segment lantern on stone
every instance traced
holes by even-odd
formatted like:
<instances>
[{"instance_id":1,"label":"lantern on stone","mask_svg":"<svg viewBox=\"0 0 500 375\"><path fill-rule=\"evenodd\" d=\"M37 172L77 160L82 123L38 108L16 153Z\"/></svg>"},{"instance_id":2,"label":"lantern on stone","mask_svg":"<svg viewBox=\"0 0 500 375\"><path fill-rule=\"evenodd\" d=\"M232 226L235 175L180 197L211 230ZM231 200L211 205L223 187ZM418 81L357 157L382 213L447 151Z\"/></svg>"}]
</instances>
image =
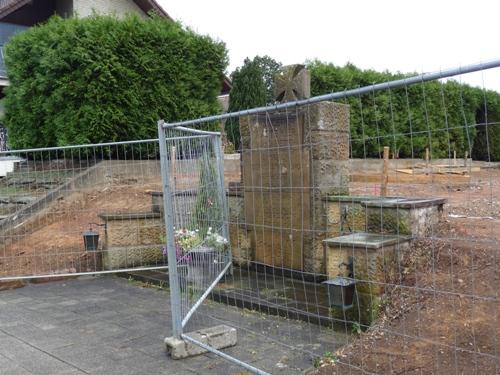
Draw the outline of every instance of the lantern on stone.
<instances>
[{"instance_id":1,"label":"lantern on stone","mask_svg":"<svg viewBox=\"0 0 500 375\"><path fill-rule=\"evenodd\" d=\"M354 298L355 288L356 281L352 278L339 276L333 279L328 280L323 282L327 287L328 293L329 307L335 307L340 308L344 311L353 307L353 302Z\"/></svg>"},{"instance_id":2,"label":"lantern on stone","mask_svg":"<svg viewBox=\"0 0 500 375\"><path fill-rule=\"evenodd\" d=\"M92 225L101 226L105 226L105 224L103 224L89 223L89 230L83 232L84 247L86 251L96 251L98 248L99 237L99 233L96 231L92 230Z\"/></svg>"}]
</instances>

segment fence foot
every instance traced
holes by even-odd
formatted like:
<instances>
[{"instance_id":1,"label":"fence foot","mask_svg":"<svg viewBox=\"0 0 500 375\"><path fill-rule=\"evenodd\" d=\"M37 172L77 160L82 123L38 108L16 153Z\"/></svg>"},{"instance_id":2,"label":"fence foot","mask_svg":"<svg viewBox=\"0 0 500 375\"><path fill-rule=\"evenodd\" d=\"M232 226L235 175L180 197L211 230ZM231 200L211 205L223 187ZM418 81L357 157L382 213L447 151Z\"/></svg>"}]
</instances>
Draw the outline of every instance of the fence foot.
<instances>
[{"instance_id":1,"label":"fence foot","mask_svg":"<svg viewBox=\"0 0 500 375\"><path fill-rule=\"evenodd\" d=\"M185 334L196 341L209 346L215 349L222 349L236 345L237 339L236 329L225 325L220 325L204 329ZM166 345L167 353L174 359L179 359L186 358L202 354L209 351L189 341L173 337L167 337L164 341Z\"/></svg>"}]
</instances>

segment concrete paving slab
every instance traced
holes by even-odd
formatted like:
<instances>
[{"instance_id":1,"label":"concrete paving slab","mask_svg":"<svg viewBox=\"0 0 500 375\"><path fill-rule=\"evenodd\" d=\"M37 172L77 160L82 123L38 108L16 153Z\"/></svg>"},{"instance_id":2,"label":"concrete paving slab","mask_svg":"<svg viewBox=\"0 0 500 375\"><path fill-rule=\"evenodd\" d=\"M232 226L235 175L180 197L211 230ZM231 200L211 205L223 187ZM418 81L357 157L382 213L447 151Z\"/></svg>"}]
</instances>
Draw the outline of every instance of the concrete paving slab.
<instances>
[{"instance_id":1,"label":"concrete paving slab","mask_svg":"<svg viewBox=\"0 0 500 375\"><path fill-rule=\"evenodd\" d=\"M174 360L166 355L163 339L170 336L170 311L168 291L141 287L124 279L112 277L90 277L43 284L29 285L21 289L0 292L0 362L1 374L59 375L136 374L224 374L233 375L246 372L239 367L216 356L207 354L184 360ZM311 366L309 355L292 353L286 347L274 342L269 338L288 340L289 344L322 354L325 350L320 346L315 347L311 342L312 337L331 342L340 335L301 321L293 321L211 302L202 306L199 312L194 315L186 331L194 330L231 322L250 330L238 329L238 345L222 351L258 366L268 366L265 370L279 373L296 374ZM283 369L277 365L284 357L289 358Z\"/></svg>"}]
</instances>

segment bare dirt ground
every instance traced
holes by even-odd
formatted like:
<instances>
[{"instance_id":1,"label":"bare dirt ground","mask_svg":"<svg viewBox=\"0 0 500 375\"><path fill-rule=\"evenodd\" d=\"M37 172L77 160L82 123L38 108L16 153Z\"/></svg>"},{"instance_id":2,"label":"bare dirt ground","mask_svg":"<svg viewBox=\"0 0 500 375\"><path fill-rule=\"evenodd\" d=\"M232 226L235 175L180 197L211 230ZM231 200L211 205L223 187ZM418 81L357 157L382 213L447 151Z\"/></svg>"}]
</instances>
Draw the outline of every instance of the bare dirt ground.
<instances>
[{"instance_id":1,"label":"bare dirt ground","mask_svg":"<svg viewBox=\"0 0 500 375\"><path fill-rule=\"evenodd\" d=\"M402 185L389 187L389 194L409 196L437 196L449 199L445 211L445 220L430 238L422 239L406 258L403 268L406 272L403 281L390 292L383 312L378 322L351 344L336 353L336 364L324 362L316 374L500 374L500 302L499 298L500 274L498 263L500 252L500 169L485 169L480 172L474 173L469 184L454 184ZM376 185L356 184L351 191L361 194L376 189Z\"/></svg>"},{"instance_id":2,"label":"bare dirt ground","mask_svg":"<svg viewBox=\"0 0 500 375\"><path fill-rule=\"evenodd\" d=\"M161 189L159 181L122 180L106 186L99 186L92 189L76 192L67 197L62 198L35 217L29 224L23 226L23 231L7 236L0 246L0 276L83 272L96 270L95 260L85 252L84 247L82 233L89 229L89 223L103 223L98 214L105 213L122 213L151 212L151 191ZM93 225L93 229L98 231L102 237L104 233L101 227Z\"/></svg>"}]
</instances>

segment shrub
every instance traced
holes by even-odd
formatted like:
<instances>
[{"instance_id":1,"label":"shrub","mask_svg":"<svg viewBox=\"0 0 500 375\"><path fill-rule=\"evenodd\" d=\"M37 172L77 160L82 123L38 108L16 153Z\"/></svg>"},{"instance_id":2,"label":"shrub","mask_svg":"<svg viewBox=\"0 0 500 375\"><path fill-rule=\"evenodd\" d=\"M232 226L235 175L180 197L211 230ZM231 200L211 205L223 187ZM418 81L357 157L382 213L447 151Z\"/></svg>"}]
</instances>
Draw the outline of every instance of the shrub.
<instances>
[{"instance_id":1,"label":"shrub","mask_svg":"<svg viewBox=\"0 0 500 375\"><path fill-rule=\"evenodd\" d=\"M423 157L426 147L430 148L432 158L452 157L454 151L463 156L466 151L470 151L476 135L476 115L481 103L477 95L478 90L452 80L442 84L436 81L390 90L385 90L361 97L349 97L346 102L351 105L351 123L352 153L353 157L378 157L386 145L400 157ZM312 96L404 78L404 74L394 74L387 72L377 72L370 70L362 70L351 64L341 67L314 61L307 65L311 72L311 86Z\"/></svg>"},{"instance_id":2,"label":"shrub","mask_svg":"<svg viewBox=\"0 0 500 375\"><path fill-rule=\"evenodd\" d=\"M132 15L120 21L116 17L95 15L87 18L62 19L54 16L45 24L30 29L13 37L6 46L6 61L11 85L7 90L5 108L11 148L40 147L152 138L157 136L156 121L163 117L167 122L213 114L219 111L217 100L224 70L227 64L227 54L224 44L182 28L179 24L156 17L144 20Z\"/></svg>"},{"instance_id":3,"label":"shrub","mask_svg":"<svg viewBox=\"0 0 500 375\"><path fill-rule=\"evenodd\" d=\"M477 134L474 143L472 157L477 160L496 161L500 161L500 96L497 92L489 91L483 92L477 88L477 93L481 104L477 110L477 126L476 124Z\"/></svg>"},{"instance_id":4,"label":"shrub","mask_svg":"<svg viewBox=\"0 0 500 375\"><path fill-rule=\"evenodd\" d=\"M231 75L233 87L230 93L229 102L229 112L233 112L267 105L272 103L273 99L274 82L273 77L282 65L266 55L263 57L257 56L253 60L245 59L243 66L235 70ZM240 144L239 120L235 118L228 120L225 126L229 141L234 144L235 148L239 150Z\"/></svg>"}]
</instances>

